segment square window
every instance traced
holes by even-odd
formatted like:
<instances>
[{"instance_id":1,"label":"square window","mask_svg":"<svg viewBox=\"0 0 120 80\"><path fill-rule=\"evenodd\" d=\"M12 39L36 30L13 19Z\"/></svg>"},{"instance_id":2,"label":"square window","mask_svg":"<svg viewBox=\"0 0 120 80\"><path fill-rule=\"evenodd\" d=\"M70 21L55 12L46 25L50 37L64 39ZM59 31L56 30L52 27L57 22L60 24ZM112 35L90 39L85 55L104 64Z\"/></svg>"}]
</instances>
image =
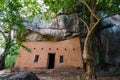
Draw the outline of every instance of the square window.
<instances>
[{"instance_id":1,"label":"square window","mask_svg":"<svg viewBox=\"0 0 120 80\"><path fill-rule=\"evenodd\" d=\"M60 63L63 63L64 61L64 56L60 56Z\"/></svg>"},{"instance_id":2,"label":"square window","mask_svg":"<svg viewBox=\"0 0 120 80\"><path fill-rule=\"evenodd\" d=\"M39 59L39 55L35 55L34 62L38 62Z\"/></svg>"}]
</instances>

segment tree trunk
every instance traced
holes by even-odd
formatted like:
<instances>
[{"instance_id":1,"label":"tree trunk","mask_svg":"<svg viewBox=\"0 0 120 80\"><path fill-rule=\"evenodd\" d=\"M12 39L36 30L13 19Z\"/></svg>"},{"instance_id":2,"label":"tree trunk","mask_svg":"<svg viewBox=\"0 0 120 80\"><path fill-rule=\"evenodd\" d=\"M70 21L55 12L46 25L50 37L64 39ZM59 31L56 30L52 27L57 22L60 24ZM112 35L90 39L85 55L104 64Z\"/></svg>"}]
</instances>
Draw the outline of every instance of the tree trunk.
<instances>
[{"instance_id":1,"label":"tree trunk","mask_svg":"<svg viewBox=\"0 0 120 80\"><path fill-rule=\"evenodd\" d=\"M0 70L6 69L5 68L5 56L1 55L0 58Z\"/></svg>"},{"instance_id":2,"label":"tree trunk","mask_svg":"<svg viewBox=\"0 0 120 80\"><path fill-rule=\"evenodd\" d=\"M91 13L90 17L90 21L89 30L85 40L84 47L83 56L86 67L86 80L95 80L96 78L95 70L94 66L93 53L91 48L92 44L92 40L94 32L96 27L99 22L96 18L96 17L92 15L95 14L96 16L96 0L90 0L90 4L91 6L90 7L93 13Z\"/></svg>"},{"instance_id":3,"label":"tree trunk","mask_svg":"<svg viewBox=\"0 0 120 80\"><path fill-rule=\"evenodd\" d=\"M0 30L0 32L3 36L5 40L6 43L5 44L4 52L0 55L0 70L5 69L5 58L7 54L6 55L7 50L8 52L11 46L10 44L11 42L11 30L13 29L10 29L7 37L4 32Z\"/></svg>"},{"instance_id":4,"label":"tree trunk","mask_svg":"<svg viewBox=\"0 0 120 80\"><path fill-rule=\"evenodd\" d=\"M89 32L88 31L87 38L86 36L84 47L83 56L86 67L86 80L95 80L96 79L95 74L94 64L93 59L93 54L91 53L92 51L91 50L92 36L94 32L94 30Z\"/></svg>"},{"instance_id":5,"label":"tree trunk","mask_svg":"<svg viewBox=\"0 0 120 80\"><path fill-rule=\"evenodd\" d=\"M5 68L5 59L7 50L7 46L6 45L4 51L0 56L0 70L6 69Z\"/></svg>"}]
</instances>

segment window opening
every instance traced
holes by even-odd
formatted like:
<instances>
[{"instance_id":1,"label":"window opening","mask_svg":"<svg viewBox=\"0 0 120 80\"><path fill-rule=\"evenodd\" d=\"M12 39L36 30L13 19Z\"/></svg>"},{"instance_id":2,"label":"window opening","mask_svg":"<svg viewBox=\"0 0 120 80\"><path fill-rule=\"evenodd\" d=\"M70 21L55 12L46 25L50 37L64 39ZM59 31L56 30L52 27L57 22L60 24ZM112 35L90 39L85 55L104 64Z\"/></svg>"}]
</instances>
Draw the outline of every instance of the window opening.
<instances>
[{"instance_id":1,"label":"window opening","mask_svg":"<svg viewBox=\"0 0 120 80\"><path fill-rule=\"evenodd\" d=\"M64 56L60 56L60 63L63 63L64 61Z\"/></svg>"},{"instance_id":2,"label":"window opening","mask_svg":"<svg viewBox=\"0 0 120 80\"><path fill-rule=\"evenodd\" d=\"M38 62L39 59L39 55L35 55L34 62Z\"/></svg>"}]
</instances>

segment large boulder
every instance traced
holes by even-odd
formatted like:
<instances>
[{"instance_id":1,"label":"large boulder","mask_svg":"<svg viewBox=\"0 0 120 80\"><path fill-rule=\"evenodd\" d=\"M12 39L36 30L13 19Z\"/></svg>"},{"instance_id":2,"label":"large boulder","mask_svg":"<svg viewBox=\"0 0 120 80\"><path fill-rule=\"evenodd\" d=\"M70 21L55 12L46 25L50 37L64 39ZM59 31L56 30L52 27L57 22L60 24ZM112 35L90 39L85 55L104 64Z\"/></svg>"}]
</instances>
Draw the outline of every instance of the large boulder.
<instances>
[{"instance_id":1,"label":"large boulder","mask_svg":"<svg viewBox=\"0 0 120 80\"><path fill-rule=\"evenodd\" d=\"M103 26L107 27L108 25L108 28L106 28L100 32L102 44L104 51L106 51L106 45L108 45L108 50L105 55L106 57L106 62L114 64L119 64L120 66L120 15L117 14L110 17L106 18L102 21L102 27L105 27Z\"/></svg>"},{"instance_id":2,"label":"large boulder","mask_svg":"<svg viewBox=\"0 0 120 80\"><path fill-rule=\"evenodd\" d=\"M38 78L37 77L34 73L30 72L18 72L16 73L8 74L5 78L4 80L41 80Z\"/></svg>"},{"instance_id":3,"label":"large boulder","mask_svg":"<svg viewBox=\"0 0 120 80\"><path fill-rule=\"evenodd\" d=\"M33 31L31 32L35 32L31 34L31 33L26 36L27 40L32 41L44 41L48 40L49 41L48 37L47 39L48 36L52 36L53 39L50 40L55 40L56 41L69 39L80 35L81 32L80 29L81 31L80 27L81 29L80 24L81 24L79 19L79 15L81 14L75 13L71 13L73 14L65 15L67 14L59 15L54 19L50 20L49 22L43 19L41 23L38 22L40 21L33 21L35 22L31 24L29 23L24 23L24 24L28 30ZM34 19L37 20L37 18ZM47 34L47 37L46 36Z\"/></svg>"},{"instance_id":4,"label":"large boulder","mask_svg":"<svg viewBox=\"0 0 120 80\"><path fill-rule=\"evenodd\" d=\"M97 50L95 47L94 50L93 49L95 56L97 65L98 63L99 65L98 64L99 69L101 69L104 73L104 71L107 72L119 73L120 71L120 15L118 14L111 16L103 19L100 26L97 27L99 27L98 30L96 30L97 35L95 36L99 42L97 42L97 45L99 45L99 50L97 51ZM100 49L100 52L98 52L99 51Z\"/></svg>"}]
</instances>

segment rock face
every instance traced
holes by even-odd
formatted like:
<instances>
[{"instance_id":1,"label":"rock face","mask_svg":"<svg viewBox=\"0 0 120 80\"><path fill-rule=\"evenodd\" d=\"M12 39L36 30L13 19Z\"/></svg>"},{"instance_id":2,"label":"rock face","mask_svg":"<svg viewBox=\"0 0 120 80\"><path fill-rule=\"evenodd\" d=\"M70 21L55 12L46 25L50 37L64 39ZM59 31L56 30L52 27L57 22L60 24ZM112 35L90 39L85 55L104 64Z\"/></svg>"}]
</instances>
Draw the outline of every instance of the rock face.
<instances>
[{"instance_id":1,"label":"rock face","mask_svg":"<svg viewBox=\"0 0 120 80\"><path fill-rule=\"evenodd\" d=\"M30 72L17 72L19 73L15 73L7 75L4 80L41 80L38 78L37 77L34 73Z\"/></svg>"},{"instance_id":2,"label":"rock face","mask_svg":"<svg viewBox=\"0 0 120 80\"><path fill-rule=\"evenodd\" d=\"M41 24L37 21L33 21L37 23L27 24L29 23L24 23L25 26L28 26L26 28L34 32L32 33L27 35L26 39L30 41L45 41L49 39L45 37L47 36L45 35L49 36L53 36L52 38L54 39L51 39L56 41L60 40L63 40L72 38L76 36L79 36L80 34L80 27L79 14L77 13L72 13L74 14L67 15L63 14L65 15L60 15L55 18L55 19L49 21L51 22L47 22L44 20L43 19Z\"/></svg>"},{"instance_id":3,"label":"rock face","mask_svg":"<svg viewBox=\"0 0 120 80\"><path fill-rule=\"evenodd\" d=\"M114 64L120 64L120 44L119 46L120 42L120 34L119 36L120 32L120 15L117 14L117 15L112 16L104 19L102 25L105 26L112 26L110 27L105 29L100 32L102 44L104 50L106 51L106 45L108 45L108 50L105 55L106 57L106 62Z\"/></svg>"}]
</instances>

